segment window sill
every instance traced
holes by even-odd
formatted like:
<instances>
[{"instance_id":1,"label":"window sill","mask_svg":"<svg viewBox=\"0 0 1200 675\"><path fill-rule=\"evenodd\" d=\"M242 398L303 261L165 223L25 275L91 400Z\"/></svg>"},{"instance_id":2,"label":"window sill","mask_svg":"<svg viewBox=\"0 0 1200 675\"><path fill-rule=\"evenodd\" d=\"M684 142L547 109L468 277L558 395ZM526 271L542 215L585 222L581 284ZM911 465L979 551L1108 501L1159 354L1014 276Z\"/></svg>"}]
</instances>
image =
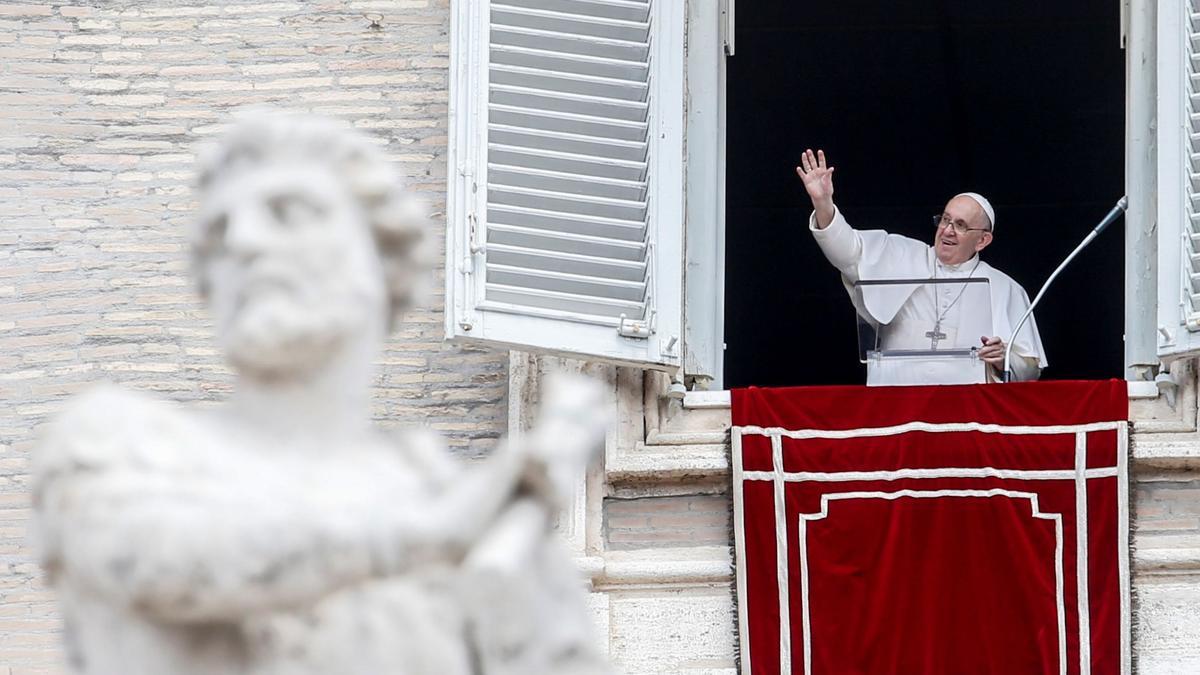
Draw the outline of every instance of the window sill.
<instances>
[{"instance_id":1,"label":"window sill","mask_svg":"<svg viewBox=\"0 0 1200 675\"><path fill-rule=\"evenodd\" d=\"M731 394L729 390L722 390L718 391L690 391L685 394L682 406L686 409L716 409L729 408L731 405Z\"/></svg>"},{"instance_id":2,"label":"window sill","mask_svg":"<svg viewBox=\"0 0 1200 675\"><path fill-rule=\"evenodd\" d=\"M729 389L719 391L692 391L685 394L683 404L684 409L714 409L729 408L731 404L731 397ZM1159 395L1159 390L1155 382L1141 381L1141 382L1128 382L1128 392L1130 400L1139 400L1156 399Z\"/></svg>"}]
</instances>

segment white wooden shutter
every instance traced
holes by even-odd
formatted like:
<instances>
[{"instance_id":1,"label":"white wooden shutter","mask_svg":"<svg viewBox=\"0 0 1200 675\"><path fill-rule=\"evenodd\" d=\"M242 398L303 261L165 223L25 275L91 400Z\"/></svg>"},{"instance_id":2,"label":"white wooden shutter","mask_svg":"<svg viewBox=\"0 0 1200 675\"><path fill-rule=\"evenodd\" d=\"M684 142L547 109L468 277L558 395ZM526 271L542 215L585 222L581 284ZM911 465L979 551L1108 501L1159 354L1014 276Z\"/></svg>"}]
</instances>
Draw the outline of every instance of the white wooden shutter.
<instances>
[{"instance_id":1,"label":"white wooden shutter","mask_svg":"<svg viewBox=\"0 0 1200 675\"><path fill-rule=\"evenodd\" d=\"M1175 358L1200 353L1200 0L1169 0L1159 4L1157 43L1158 55L1158 188L1157 211L1159 262L1159 354L1165 358Z\"/></svg>"},{"instance_id":2,"label":"white wooden shutter","mask_svg":"<svg viewBox=\"0 0 1200 675\"><path fill-rule=\"evenodd\" d=\"M450 179L447 214L446 323L447 336L630 363L671 367L681 363L683 220L682 134L683 124L683 3L672 0L495 0L457 3L452 40Z\"/></svg>"}]
</instances>

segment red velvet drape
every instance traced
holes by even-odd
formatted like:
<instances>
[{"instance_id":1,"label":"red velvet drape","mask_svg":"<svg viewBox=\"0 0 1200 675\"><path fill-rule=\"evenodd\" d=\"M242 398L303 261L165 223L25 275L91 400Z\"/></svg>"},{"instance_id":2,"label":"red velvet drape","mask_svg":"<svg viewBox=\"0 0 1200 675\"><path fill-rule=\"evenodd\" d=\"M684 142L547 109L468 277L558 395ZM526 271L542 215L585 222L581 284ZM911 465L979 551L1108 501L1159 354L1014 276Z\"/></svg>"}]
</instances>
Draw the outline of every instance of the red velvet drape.
<instances>
[{"instance_id":1,"label":"red velvet drape","mask_svg":"<svg viewBox=\"0 0 1200 675\"><path fill-rule=\"evenodd\" d=\"M1124 381L911 387L813 387L734 390L733 405L739 556L740 610L745 613L749 662L742 671L758 675L782 673L782 662L789 659L792 673L850 674L1061 673L1122 673L1126 567L1124 463L1127 398ZM781 537L787 555L778 555Z\"/></svg>"}]
</instances>

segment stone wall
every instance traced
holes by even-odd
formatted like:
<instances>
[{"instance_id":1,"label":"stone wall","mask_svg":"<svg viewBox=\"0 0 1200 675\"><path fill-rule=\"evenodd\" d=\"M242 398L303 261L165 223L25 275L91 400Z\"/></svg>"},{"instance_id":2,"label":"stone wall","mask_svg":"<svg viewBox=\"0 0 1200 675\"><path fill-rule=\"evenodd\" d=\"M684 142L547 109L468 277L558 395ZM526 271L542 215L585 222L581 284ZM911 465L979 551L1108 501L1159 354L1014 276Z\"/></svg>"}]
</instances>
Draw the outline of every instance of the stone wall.
<instances>
[{"instance_id":1,"label":"stone wall","mask_svg":"<svg viewBox=\"0 0 1200 675\"><path fill-rule=\"evenodd\" d=\"M1135 543L1134 589L1134 645L1139 674L1157 675L1200 672L1200 471L1195 467L1177 466L1173 467L1151 466L1139 468L1135 465L1132 483L1135 497L1132 523ZM1200 444L1200 439L1193 438L1192 444Z\"/></svg>"},{"instance_id":2,"label":"stone wall","mask_svg":"<svg viewBox=\"0 0 1200 675\"><path fill-rule=\"evenodd\" d=\"M176 400L205 403L221 399L229 390L231 376L214 349L209 318L198 304L187 276L186 230L195 210L191 187L196 146L220 132L234 109L257 104L309 110L341 119L373 136L435 212L445 211L449 7L447 0L210 3L200 0L92 0L88 2L41 4L0 3L0 402L0 674L29 673L56 668L59 625L50 595L39 585L27 542L29 447L38 427L69 395L99 380L110 380ZM383 424L428 425L445 432L458 453L471 456L487 450L506 426L507 357L504 353L443 345L440 272L425 308L412 313L385 352L375 398L375 416Z\"/></svg>"}]
</instances>

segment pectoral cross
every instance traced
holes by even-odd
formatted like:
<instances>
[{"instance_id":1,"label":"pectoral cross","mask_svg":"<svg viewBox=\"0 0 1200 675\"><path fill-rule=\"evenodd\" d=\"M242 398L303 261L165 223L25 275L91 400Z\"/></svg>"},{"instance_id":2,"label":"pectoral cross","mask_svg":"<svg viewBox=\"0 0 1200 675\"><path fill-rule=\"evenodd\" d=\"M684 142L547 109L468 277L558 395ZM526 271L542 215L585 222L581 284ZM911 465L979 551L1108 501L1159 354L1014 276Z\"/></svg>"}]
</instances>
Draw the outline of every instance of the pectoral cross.
<instances>
[{"instance_id":1,"label":"pectoral cross","mask_svg":"<svg viewBox=\"0 0 1200 675\"><path fill-rule=\"evenodd\" d=\"M939 340L947 338L947 334L940 332L940 321L936 322L932 330L924 333L925 337L931 338L931 350L937 350Z\"/></svg>"}]
</instances>

